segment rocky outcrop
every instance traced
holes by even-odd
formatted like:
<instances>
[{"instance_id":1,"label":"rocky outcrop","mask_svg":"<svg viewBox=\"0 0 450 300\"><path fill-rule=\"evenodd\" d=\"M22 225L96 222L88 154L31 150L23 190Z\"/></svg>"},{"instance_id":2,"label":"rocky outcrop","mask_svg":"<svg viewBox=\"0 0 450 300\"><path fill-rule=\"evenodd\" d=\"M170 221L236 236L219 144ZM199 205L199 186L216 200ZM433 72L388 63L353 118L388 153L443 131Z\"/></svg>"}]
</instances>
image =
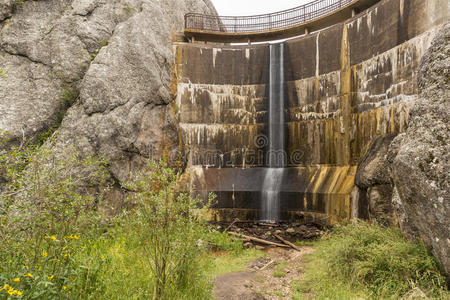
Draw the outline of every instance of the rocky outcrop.
<instances>
[{"instance_id":1,"label":"rocky outcrop","mask_svg":"<svg viewBox=\"0 0 450 300\"><path fill-rule=\"evenodd\" d=\"M157 158L164 154L174 153L179 149L177 125L174 110L169 104L173 98L170 86L173 79L172 66L174 59L171 49L171 33L182 29L184 14L188 11L195 11L213 13L209 5L197 0L185 0L183 1L144 1L139 12L117 27L107 46L99 52L80 84L80 101L68 111L60 129L64 143L74 144L85 153L102 155L110 164L110 169L114 177L121 181L126 180L129 173L138 169L145 157Z\"/></svg>"},{"instance_id":2,"label":"rocky outcrop","mask_svg":"<svg viewBox=\"0 0 450 300\"><path fill-rule=\"evenodd\" d=\"M389 163L387 159L390 144L395 137L394 135L390 135L377 138L373 141L364 157L359 164L355 178L355 184L360 190L359 196L366 201L359 201L361 205L368 205L368 217L386 225L395 223L394 211L391 199L392 199L393 189L389 174Z\"/></svg>"},{"instance_id":3,"label":"rocky outcrop","mask_svg":"<svg viewBox=\"0 0 450 300\"><path fill-rule=\"evenodd\" d=\"M171 34L182 29L184 13L193 12L216 14L215 10L209 0L117 0L113 1L99 0L60 0L28 1L12 5L12 1L0 0L0 13L3 19L0 34L0 68L4 71L5 77L0 77L0 135L9 137L12 143L18 143L23 137L33 138L60 121L59 117L66 106L63 102L76 103L66 114L59 131L61 138L60 149L69 144L76 146L85 153L102 155L110 164L113 176L123 180L126 173L144 157L157 156L178 146L177 124L169 104L172 100L171 89L173 56L171 50Z\"/></svg>"},{"instance_id":4,"label":"rocky outcrop","mask_svg":"<svg viewBox=\"0 0 450 300\"><path fill-rule=\"evenodd\" d=\"M411 240L419 239L425 242L442 264L446 272L450 275L450 188L449 160L450 154L450 130L450 85L449 81L450 53L450 24L446 24L439 33L422 59L418 79L420 94L410 112L409 126L407 132L396 136L388 136L376 138L361 161L355 177L358 199L359 211L368 212L364 216L385 224L393 224L398 223L405 234Z\"/></svg>"},{"instance_id":5,"label":"rocky outcrop","mask_svg":"<svg viewBox=\"0 0 450 300\"><path fill-rule=\"evenodd\" d=\"M0 39L0 66L5 76L0 79L0 130L5 138L5 131L13 144L24 137L33 138L59 121L58 115L64 107L62 103L68 92L78 89L78 85L98 50L109 38L118 24L128 19L140 6L140 1L60 0L34 1L13 1L1 0L0 9L1 15L8 18L1 24Z\"/></svg>"},{"instance_id":6,"label":"rocky outcrop","mask_svg":"<svg viewBox=\"0 0 450 300\"><path fill-rule=\"evenodd\" d=\"M431 248L434 255L439 259L447 273L450 274L450 175L449 171L450 145L450 81L450 24L447 24L440 32L434 40L431 47L423 58L418 78L420 93L420 98L415 104L410 113L410 123L407 132L397 137L393 144L390 155L392 162L392 178L395 185L394 202L402 229L411 236L421 239Z\"/></svg>"}]
</instances>

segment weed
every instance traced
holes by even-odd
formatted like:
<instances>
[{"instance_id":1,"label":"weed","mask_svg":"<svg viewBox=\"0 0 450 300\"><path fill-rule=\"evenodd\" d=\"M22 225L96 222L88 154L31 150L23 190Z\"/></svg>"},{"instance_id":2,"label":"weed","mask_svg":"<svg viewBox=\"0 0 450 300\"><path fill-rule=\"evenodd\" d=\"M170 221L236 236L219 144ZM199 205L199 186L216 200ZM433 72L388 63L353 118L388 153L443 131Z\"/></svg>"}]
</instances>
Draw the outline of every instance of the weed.
<instances>
[{"instance_id":1,"label":"weed","mask_svg":"<svg viewBox=\"0 0 450 300\"><path fill-rule=\"evenodd\" d=\"M279 278L283 278L287 275L286 274L284 271L276 270L275 272L274 270L273 276Z\"/></svg>"},{"instance_id":2,"label":"weed","mask_svg":"<svg viewBox=\"0 0 450 300\"><path fill-rule=\"evenodd\" d=\"M75 103L79 96L79 92L73 85L69 84L64 84L59 100L60 104L59 110L56 116L56 119L53 125L48 128L48 129L37 136L36 141L36 145L39 147L43 145L55 132L59 128L68 109Z\"/></svg>"},{"instance_id":3,"label":"weed","mask_svg":"<svg viewBox=\"0 0 450 300\"><path fill-rule=\"evenodd\" d=\"M319 298L333 298L343 299L359 297L366 298L398 298L417 288L423 291L430 297L444 298L449 295L445 287L445 277L438 263L430 254L423 244L408 242L397 228L386 228L376 224L358 222L350 225L336 227L333 232L327 235L318 243L316 252L310 256L311 261L306 264L305 278L300 285L295 283L295 289L312 291Z\"/></svg>"},{"instance_id":4,"label":"weed","mask_svg":"<svg viewBox=\"0 0 450 300\"><path fill-rule=\"evenodd\" d=\"M96 279L103 265L101 257L89 256L89 267L74 262L74 258L88 249L91 238L99 233L98 216L95 210L95 204L99 199L82 192L83 181L87 189L93 181L101 184L107 176L102 162L88 157L81 157L72 149L68 149L59 160L55 160L52 152L46 148L36 149L25 148L20 151L14 149L7 154L0 156L0 161L7 182L6 187L0 194L0 262L0 284L9 288L0 290L0 297L19 294L26 298L58 298L73 297L77 298L80 294L89 294L91 289L102 288ZM75 177L74 170L81 169L87 172Z\"/></svg>"}]
</instances>

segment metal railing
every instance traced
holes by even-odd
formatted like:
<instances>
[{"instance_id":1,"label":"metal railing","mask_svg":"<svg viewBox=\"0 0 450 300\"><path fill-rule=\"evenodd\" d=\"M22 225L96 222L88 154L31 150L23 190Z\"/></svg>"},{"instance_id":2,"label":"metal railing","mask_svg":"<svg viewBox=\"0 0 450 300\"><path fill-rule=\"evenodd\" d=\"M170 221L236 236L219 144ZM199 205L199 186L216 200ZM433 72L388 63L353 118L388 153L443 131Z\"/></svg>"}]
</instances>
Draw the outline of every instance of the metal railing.
<instances>
[{"instance_id":1,"label":"metal railing","mask_svg":"<svg viewBox=\"0 0 450 300\"><path fill-rule=\"evenodd\" d=\"M185 29L219 32L239 33L267 31L276 29L280 29L308 22L316 19L333 12L349 4L359 0L316 0L301 6L286 10L273 13L251 16L220 16L206 15L194 13L185 14Z\"/></svg>"}]
</instances>

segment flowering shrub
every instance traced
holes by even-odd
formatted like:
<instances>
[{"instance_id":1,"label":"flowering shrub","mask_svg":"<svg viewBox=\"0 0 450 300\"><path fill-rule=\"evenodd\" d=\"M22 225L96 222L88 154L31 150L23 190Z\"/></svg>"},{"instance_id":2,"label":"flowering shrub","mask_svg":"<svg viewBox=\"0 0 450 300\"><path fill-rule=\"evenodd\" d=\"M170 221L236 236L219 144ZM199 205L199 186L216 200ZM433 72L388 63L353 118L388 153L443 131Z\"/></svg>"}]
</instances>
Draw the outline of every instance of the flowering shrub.
<instances>
[{"instance_id":1,"label":"flowering shrub","mask_svg":"<svg viewBox=\"0 0 450 300\"><path fill-rule=\"evenodd\" d=\"M76 261L76 257L89 248L90 239L94 236L97 229L98 217L95 210L95 203L100 200L90 195L89 190L95 184L104 183L107 177L103 163L92 158L81 158L74 149L58 159L46 146L39 149L29 147L24 149L14 149L0 156L0 166L5 184L0 194L0 286L0 297L55 298L66 298L79 294L82 290L79 286L83 277L92 279L92 274L96 272L91 269L87 270ZM96 257L96 263L90 265L98 269L102 267L102 258Z\"/></svg>"},{"instance_id":2,"label":"flowering shrub","mask_svg":"<svg viewBox=\"0 0 450 300\"><path fill-rule=\"evenodd\" d=\"M210 241L218 238L202 219L210 204L192 198L188 193L180 193L177 184L179 175L177 171L168 167L164 162L149 162L144 171L133 175L131 181L125 185L134 208L110 220L108 227L102 227L103 221L97 212L97 203L102 201L98 186L107 186L108 177L104 163L91 157L82 157L73 149L57 156L50 150L53 145L51 140L41 147L19 147L0 155L0 298L28 298L49 299L104 298L205 299L210 297L212 284L203 272L199 258L208 248Z\"/></svg>"}]
</instances>

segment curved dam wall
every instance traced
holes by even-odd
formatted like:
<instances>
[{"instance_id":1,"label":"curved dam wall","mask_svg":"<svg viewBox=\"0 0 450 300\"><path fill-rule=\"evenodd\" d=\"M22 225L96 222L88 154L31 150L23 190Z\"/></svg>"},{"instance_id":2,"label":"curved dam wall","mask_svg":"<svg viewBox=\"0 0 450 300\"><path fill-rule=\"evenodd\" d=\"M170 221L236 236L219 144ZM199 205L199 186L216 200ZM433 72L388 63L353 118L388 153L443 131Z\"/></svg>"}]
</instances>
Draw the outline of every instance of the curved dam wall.
<instances>
[{"instance_id":1,"label":"curved dam wall","mask_svg":"<svg viewBox=\"0 0 450 300\"><path fill-rule=\"evenodd\" d=\"M349 20L316 33L286 41L284 46L285 106L285 124L287 168L282 180L280 205L282 219L297 219L321 221L331 223L357 216L364 217L364 213L352 199L356 169L361 158L375 137L401 133L408 127L408 112L418 93L416 76L420 61L439 26L448 21L448 0L384 0ZM259 217L261 192L267 161L269 56L269 45L235 46L179 43L174 45L176 56L176 80L177 108L184 150L188 156L188 167L185 176L191 182L193 190L204 197L210 192L216 192L218 217L224 219L254 219Z\"/></svg>"}]
</instances>

